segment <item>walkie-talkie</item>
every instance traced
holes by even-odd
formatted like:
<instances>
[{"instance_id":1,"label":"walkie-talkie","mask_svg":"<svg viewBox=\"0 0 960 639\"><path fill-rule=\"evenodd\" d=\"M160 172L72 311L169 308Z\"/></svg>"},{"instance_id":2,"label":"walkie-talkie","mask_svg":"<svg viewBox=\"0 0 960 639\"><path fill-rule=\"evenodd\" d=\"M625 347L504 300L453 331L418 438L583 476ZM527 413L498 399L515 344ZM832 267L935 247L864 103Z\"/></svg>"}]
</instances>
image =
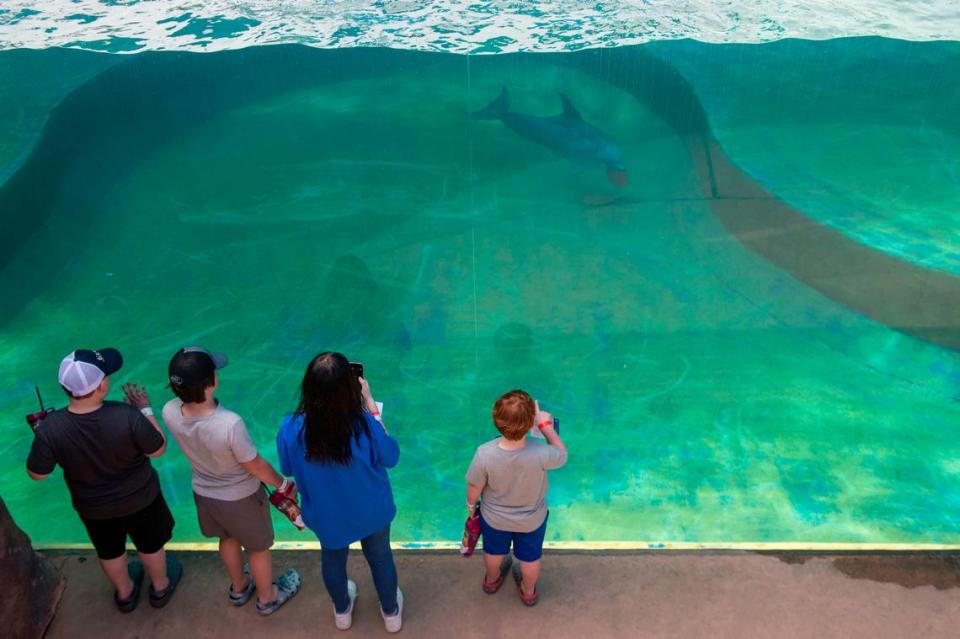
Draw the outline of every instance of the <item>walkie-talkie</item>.
<instances>
[{"instance_id":1,"label":"walkie-talkie","mask_svg":"<svg viewBox=\"0 0 960 639\"><path fill-rule=\"evenodd\" d=\"M29 414L25 417L26 420L31 429L36 430L40 423L44 418L56 409L53 407L45 408L40 392L38 387L35 386L35 390L40 407L40 411Z\"/></svg>"}]
</instances>

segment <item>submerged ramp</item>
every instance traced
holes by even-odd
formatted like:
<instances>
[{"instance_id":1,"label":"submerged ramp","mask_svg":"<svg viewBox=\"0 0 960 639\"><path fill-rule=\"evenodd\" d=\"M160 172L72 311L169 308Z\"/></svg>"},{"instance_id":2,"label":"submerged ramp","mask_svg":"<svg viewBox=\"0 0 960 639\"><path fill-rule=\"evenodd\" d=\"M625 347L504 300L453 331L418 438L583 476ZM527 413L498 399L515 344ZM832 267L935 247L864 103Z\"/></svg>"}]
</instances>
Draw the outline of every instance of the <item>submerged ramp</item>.
<instances>
[{"instance_id":1,"label":"submerged ramp","mask_svg":"<svg viewBox=\"0 0 960 639\"><path fill-rule=\"evenodd\" d=\"M839 303L893 329L955 351L960 351L960 279L946 272L921 266L868 246L827 225L818 222L781 200L737 166L726 154L711 132L707 115L692 85L671 65L640 47L574 53L569 57L578 68L602 78L634 96L682 136L693 159L710 211L742 244L812 288Z\"/></svg>"},{"instance_id":2,"label":"submerged ramp","mask_svg":"<svg viewBox=\"0 0 960 639\"><path fill-rule=\"evenodd\" d=\"M923 340L954 350L960 350L960 279L944 271L924 267L860 243L839 231L814 220L772 195L731 161L716 140L707 137L702 144L696 140L688 141L705 193L716 192L709 202L710 211L742 243L806 284L838 302L892 328Z\"/></svg>"}]
</instances>

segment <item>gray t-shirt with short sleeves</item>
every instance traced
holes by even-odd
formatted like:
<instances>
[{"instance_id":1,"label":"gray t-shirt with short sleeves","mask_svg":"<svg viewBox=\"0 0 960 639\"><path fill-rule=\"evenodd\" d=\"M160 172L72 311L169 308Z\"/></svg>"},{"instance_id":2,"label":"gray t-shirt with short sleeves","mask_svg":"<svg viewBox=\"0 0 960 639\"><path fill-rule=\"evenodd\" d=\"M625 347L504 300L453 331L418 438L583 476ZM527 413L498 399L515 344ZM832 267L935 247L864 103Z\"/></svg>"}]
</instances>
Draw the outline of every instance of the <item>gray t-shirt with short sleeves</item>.
<instances>
[{"instance_id":1,"label":"gray t-shirt with short sleeves","mask_svg":"<svg viewBox=\"0 0 960 639\"><path fill-rule=\"evenodd\" d=\"M249 496L260 488L260 480L246 471L240 464L249 462L256 458L258 453L243 421L239 415L219 405L211 415L200 417L187 417L180 412L183 402L176 397L165 405L162 412L163 421L189 461L193 472L193 489L198 495L224 501L235 501Z\"/></svg>"},{"instance_id":2,"label":"gray t-shirt with short sleeves","mask_svg":"<svg viewBox=\"0 0 960 639\"><path fill-rule=\"evenodd\" d=\"M478 447L467 473L466 478L469 483L484 487L482 494L481 514L489 525L499 530L514 532L532 532L542 525L547 515L546 494L548 485L546 471L564 466L568 454L563 450L540 441L528 438L524 447L516 450L504 450L497 445L503 438L498 438Z\"/></svg>"}]
</instances>

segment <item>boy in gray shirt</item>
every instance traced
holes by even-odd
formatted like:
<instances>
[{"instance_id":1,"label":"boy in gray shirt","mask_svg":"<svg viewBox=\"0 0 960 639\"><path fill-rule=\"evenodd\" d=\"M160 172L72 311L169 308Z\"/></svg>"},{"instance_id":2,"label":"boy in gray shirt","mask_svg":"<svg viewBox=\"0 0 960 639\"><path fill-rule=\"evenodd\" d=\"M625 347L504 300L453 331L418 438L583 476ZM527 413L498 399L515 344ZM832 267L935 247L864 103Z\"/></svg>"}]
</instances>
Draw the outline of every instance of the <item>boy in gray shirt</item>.
<instances>
[{"instance_id":1,"label":"boy in gray shirt","mask_svg":"<svg viewBox=\"0 0 960 639\"><path fill-rule=\"evenodd\" d=\"M547 489L547 470L562 467L567 460L567 449L554 429L552 415L539 409L538 404L523 390L513 390L501 396L493 406L493 419L501 437L478 447L467 473L467 508L472 515L481 496L480 519L485 565L483 591L491 595L499 590L511 565L510 547L519 564L512 568L522 602L530 607L538 602L537 583L548 514L545 497ZM534 425L541 431L547 443L525 437Z\"/></svg>"},{"instance_id":2,"label":"boy in gray shirt","mask_svg":"<svg viewBox=\"0 0 960 639\"><path fill-rule=\"evenodd\" d=\"M275 540L268 499L260 482L276 487L283 494L296 495L293 482L281 476L270 463L260 456L240 416L222 406L213 396L220 383L216 370L226 366L227 358L198 347L188 347L176 352L169 365L170 387L176 396L164 406L163 416L169 430L190 462L193 472L193 488L201 532L204 536L219 538L220 556L231 579L229 599L233 605L243 605L258 591L257 611L262 615L270 615L298 592L301 580L298 571L289 569L273 582L270 549ZM242 555L244 548L247 553L250 575L243 568Z\"/></svg>"}]
</instances>

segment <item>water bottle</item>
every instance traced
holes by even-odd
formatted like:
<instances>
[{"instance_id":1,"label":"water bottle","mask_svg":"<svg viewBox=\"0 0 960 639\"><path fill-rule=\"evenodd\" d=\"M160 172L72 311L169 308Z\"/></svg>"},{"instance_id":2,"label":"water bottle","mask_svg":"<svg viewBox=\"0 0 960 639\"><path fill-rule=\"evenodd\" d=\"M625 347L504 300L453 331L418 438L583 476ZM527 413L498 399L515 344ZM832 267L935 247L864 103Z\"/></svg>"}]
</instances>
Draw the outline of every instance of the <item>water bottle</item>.
<instances>
[{"instance_id":1,"label":"water bottle","mask_svg":"<svg viewBox=\"0 0 960 639\"><path fill-rule=\"evenodd\" d=\"M298 529L302 530L306 528L305 524L302 518L302 512L295 498L291 498L288 493L295 485L291 480L289 484L288 492L284 493L278 490L271 492L268 490L269 500L271 504L286 516Z\"/></svg>"},{"instance_id":2,"label":"water bottle","mask_svg":"<svg viewBox=\"0 0 960 639\"><path fill-rule=\"evenodd\" d=\"M474 552L479 539L481 532L479 516L479 504L477 504L472 512L466 520L460 550L460 554L465 557L471 556Z\"/></svg>"}]
</instances>

